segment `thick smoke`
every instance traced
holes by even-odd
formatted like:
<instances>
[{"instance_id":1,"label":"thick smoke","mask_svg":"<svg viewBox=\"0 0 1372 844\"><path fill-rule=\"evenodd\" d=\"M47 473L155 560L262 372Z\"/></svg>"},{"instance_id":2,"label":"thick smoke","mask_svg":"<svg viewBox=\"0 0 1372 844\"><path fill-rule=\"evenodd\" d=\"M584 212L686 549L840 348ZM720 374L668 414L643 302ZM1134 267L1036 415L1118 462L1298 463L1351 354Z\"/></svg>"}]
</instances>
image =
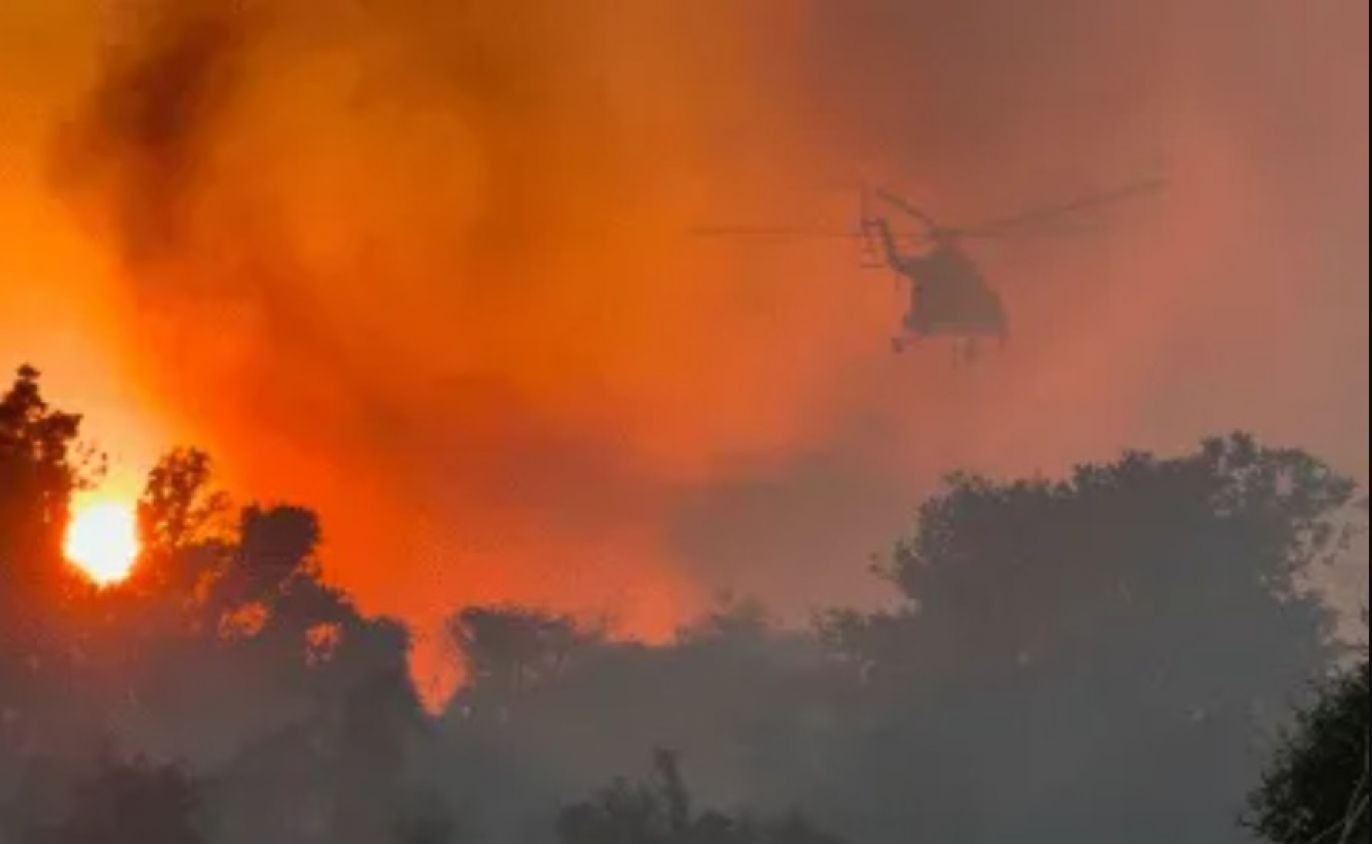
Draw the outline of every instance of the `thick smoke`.
<instances>
[{"instance_id":1,"label":"thick smoke","mask_svg":"<svg viewBox=\"0 0 1372 844\"><path fill-rule=\"evenodd\" d=\"M0 9L0 104L22 154L0 148L0 263L5 355L40 333L62 352L90 325L108 371L67 379L70 395L129 382L178 437L212 450L234 489L268 501L242 514L237 545L208 543L223 579L66 595L59 608L0 591L0 826L71 816L100 828L100 799L53 807L40 798L141 780L159 811L189 786L157 766L181 760L207 841L554 841L556 809L646 765L653 746L677 748L700 804L778 813L796 807L854 841L1243 840L1234 820L1275 723L1330 657L1331 614L1299 589L1288 563L1354 491L1291 451L1263 470L1241 438L1173 464L1134 456L1069 475L1064 466L1132 446L1172 454L1208 433L1242 426L1367 478L1367 5L1359 2L1043 0L442 3L413 0L147 0L95 6L22 0ZM966 369L939 343L896 358L886 348L904 301L846 245L702 241L687 233L700 222L851 224L860 177L886 182L952 221L975 220L1161 171L1167 193L1119 209L1098 235L985 245L975 253L1011 308L1011 343ZM756 594L789 623L815 605L844 608L813 630L769 629L744 604L655 645L590 630L593 615L640 639L665 639L720 586ZM469 683L429 718L408 686L406 629L375 614L398 615L418 638L421 675L465 645ZM891 568L902 590L865 572L871 554L910 534L913 508L927 499L922 527ZM278 523L308 534L284 575L252 529ZM128 766L80 780L100 737L154 760ZM927 500L938 474L954 467L1063 482L962 480ZM323 541L316 558L314 520L277 498L320 508ZM60 643L36 660L26 623ZM54 565L56 521L28 518L47 538ZM580 624L509 603L581 614ZM1240 468L1213 488L1215 465Z\"/></svg>"},{"instance_id":2,"label":"thick smoke","mask_svg":"<svg viewBox=\"0 0 1372 844\"><path fill-rule=\"evenodd\" d=\"M318 504L325 520L330 577L355 590L366 608L397 613L429 628L453 601L511 599L617 614L630 631L659 636L717 586L763 591L790 614L835 595L868 596L864 557L885 545L934 476L959 464L1016 473L1046 469L1128 443L1170 450L1236 424L1320 449L1365 475L1367 411L1366 4L1354 3L923 2L609 4L141 2L112 15L93 81L54 141L51 179L112 254L139 310L127 354L181 431L216 450L244 487ZM956 221L988 216L1163 170L1168 194L1124 209L1102 236L989 246L980 256L1011 307L1012 343L974 370L954 370L941 346L890 359L885 342L903 303L878 277L858 274L852 251L829 244L703 243L684 234L701 221L847 222L860 174L886 181ZM814 515L854 511L837 526Z\"/></svg>"}]
</instances>

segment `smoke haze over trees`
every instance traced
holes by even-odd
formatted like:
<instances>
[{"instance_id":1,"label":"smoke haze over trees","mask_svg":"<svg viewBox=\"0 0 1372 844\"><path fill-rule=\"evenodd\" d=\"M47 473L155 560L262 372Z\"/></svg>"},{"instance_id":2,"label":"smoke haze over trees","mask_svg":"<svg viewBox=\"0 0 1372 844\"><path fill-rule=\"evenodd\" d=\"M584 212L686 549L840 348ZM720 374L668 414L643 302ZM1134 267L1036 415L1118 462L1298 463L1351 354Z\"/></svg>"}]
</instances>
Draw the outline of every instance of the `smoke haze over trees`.
<instances>
[{"instance_id":1,"label":"smoke haze over trees","mask_svg":"<svg viewBox=\"0 0 1372 844\"><path fill-rule=\"evenodd\" d=\"M1365 667L1337 681L1323 704L1308 690L1344 659L1332 612L1310 579L1338 560L1365 516L1358 486L1313 456L1230 434L1173 457L1133 452L1053 478L1006 480L957 473L926 501L880 574L896 596L886 609L832 607L803 630L771 623L765 595L725 602L660 645L623 639L602 622L514 604L453 607L447 632L451 655L465 666L466 684L436 713L423 709L406 668L411 632L395 621L361 615L347 594L321 580L320 542L330 529L304 506L231 500L219 491L211 459L194 449L171 452L150 475L138 510L144 549L129 579L98 590L61 560L61 539L71 495L99 465L80 446L80 418L45 404L36 371L23 370L0 404L0 842L200 844L543 842L550 844L896 844L900 842L1240 842L1249 840L1250 792L1263 810L1255 824L1274 841L1297 841L1276 817L1301 796L1306 767L1318 764L1333 785L1356 773L1357 754L1328 765L1318 761L1328 734L1347 744L1339 700L1366 692Z\"/></svg>"},{"instance_id":2,"label":"smoke haze over trees","mask_svg":"<svg viewBox=\"0 0 1372 844\"><path fill-rule=\"evenodd\" d=\"M1367 475L1367 3L1356 0L855 0L436 2L432 0L10 0L0 5L0 173L0 362L41 359L53 392L84 408L132 490L166 446L189 441L212 449L229 489L309 505L327 526L329 582L345 586L363 610L404 618L421 649L437 654L452 605L514 601L580 614L613 606L625 629L658 641L706 606L715 588L767 594L770 609L793 624L822 602L868 603L885 594L861 569L948 469L971 468L998 478L1051 473L1131 447L1170 453L1231 426L1311 449L1363 482ZM1011 312L1011 350L966 378L939 353L891 359L886 343L904 297L858 269L847 242L759 246L691 238L692 226L728 221L847 227L864 175L956 222L971 222L1162 171L1167 194L1124 208L1109 231L1029 245L977 245L972 251Z\"/></svg>"},{"instance_id":3,"label":"smoke haze over trees","mask_svg":"<svg viewBox=\"0 0 1372 844\"><path fill-rule=\"evenodd\" d=\"M601 844L967 844L1343 844L1366 837L1366 654L1368 431L1368 0L0 0L0 844ZM1011 331L1002 348L941 336L891 354L891 332L917 325L969 329L937 302L999 302ZM1143 183L1161 187L1077 216L1030 213ZM866 231L885 213L913 261L893 260ZM787 237L700 237L738 227L787 231ZM930 295L956 277L974 297Z\"/></svg>"}]
</instances>

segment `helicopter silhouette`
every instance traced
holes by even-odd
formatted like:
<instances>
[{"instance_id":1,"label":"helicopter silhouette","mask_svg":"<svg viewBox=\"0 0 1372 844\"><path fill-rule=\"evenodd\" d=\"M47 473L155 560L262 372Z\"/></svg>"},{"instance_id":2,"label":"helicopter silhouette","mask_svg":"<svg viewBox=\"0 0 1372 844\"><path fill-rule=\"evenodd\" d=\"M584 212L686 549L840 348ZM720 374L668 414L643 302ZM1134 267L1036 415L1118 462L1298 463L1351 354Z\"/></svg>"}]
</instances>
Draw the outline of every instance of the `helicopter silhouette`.
<instances>
[{"instance_id":1,"label":"helicopter silhouette","mask_svg":"<svg viewBox=\"0 0 1372 844\"><path fill-rule=\"evenodd\" d=\"M940 334L953 335L960 340L961 357L967 360L976 356L978 337L993 337L1004 343L1009 332L1004 305L1000 295L987 284L981 272L961 246L961 231L941 226L913 205L887 191L879 190L877 196L910 215L924 227L925 248L916 253L903 251L887 217L871 213L867 192L864 187L859 227L869 259L879 243L883 262L875 266L887 268L907 280L910 294L900 333L891 340L892 350L900 352L912 341Z\"/></svg>"},{"instance_id":2,"label":"helicopter silhouette","mask_svg":"<svg viewBox=\"0 0 1372 844\"><path fill-rule=\"evenodd\" d=\"M897 334L890 340L893 351L900 352L913 343L939 335L954 338L958 361L972 361L979 355L979 340L996 339L1003 345L1008 337L1008 317L1001 295L989 285L963 245L969 240L1084 232L1080 213L1162 188L1164 181L1155 178L970 226L946 226L909 201L891 191L861 186L857 228L835 232L792 226L777 227L739 226L700 228L697 233L709 235L745 235L859 238L863 248L862 268L887 270L909 285L909 300ZM918 226L915 230L896 228L889 215L875 210L874 198L896 210Z\"/></svg>"}]
</instances>

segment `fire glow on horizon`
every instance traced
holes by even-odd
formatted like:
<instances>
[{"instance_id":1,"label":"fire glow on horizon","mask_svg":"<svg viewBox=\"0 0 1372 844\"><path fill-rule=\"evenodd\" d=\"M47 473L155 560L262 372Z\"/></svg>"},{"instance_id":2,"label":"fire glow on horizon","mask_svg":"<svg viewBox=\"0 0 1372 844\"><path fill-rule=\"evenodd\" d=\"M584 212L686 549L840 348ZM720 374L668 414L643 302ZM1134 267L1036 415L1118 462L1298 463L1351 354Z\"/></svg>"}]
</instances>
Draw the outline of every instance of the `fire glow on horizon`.
<instances>
[{"instance_id":1,"label":"fire glow on horizon","mask_svg":"<svg viewBox=\"0 0 1372 844\"><path fill-rule=\"evenodd\" d=\"M613 617L632 636L666 638L719 588L767 595L781 616L801 621L816 603L883 599L862 560L895 539L924 491L954 467L1000 475L1053 470L1130 445L1169 450L1239 424L1269 440L1302 444L1366 476L1366 4L1322 5L1319 15L1278 0L1034 5L762 0L748 4L453 4L137 2L117 6L24 0L0 5L0 110L7 115L0 152L0 357L41 364L60 404L80 410L99 445L149 465L162 444L192 443L212 453L228 490L317 509L327 538L322 565L366 612L397 616L415 629L420 674L436 665L444 620L457 605L516 602ZM1163 163L1171 183L1167 200L1134 208L1109 234L976 250L1011 312L1012 344L977 369L953 371L944 354L889 355L904 295L859 273L849 244L701 242L690 229L719 221L843 225L861 172L953 219L976 220L1127 179Z\"/></svg>"},{"instance_id":2,"label":"fire glow on horizon","mask_svg":"<svg viewBox=\"0 0 1372 844\"><path fill-rule=\"evenodd\" d=\"M64 542L64 553L68 560L79 569L98 586L110 586L123 580L129 575L140 551L133 508L124 502L105 500L77 506L69 523Z\"/></svg>"}]
</instances>

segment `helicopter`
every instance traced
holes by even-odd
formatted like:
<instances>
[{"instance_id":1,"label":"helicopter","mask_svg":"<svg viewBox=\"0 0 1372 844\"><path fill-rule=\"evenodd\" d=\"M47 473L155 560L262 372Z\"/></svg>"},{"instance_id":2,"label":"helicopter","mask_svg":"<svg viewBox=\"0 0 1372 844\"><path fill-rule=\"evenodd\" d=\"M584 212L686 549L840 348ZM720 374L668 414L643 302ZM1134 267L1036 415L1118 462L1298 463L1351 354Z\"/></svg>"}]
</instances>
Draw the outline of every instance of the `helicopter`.
<instances>
[{"instance_id":1,"label":"helicopter","mask_svg":"<svg viewBox=\"0 0 1372 844\"><path fill-rule=\"evenodd\" d=\"M976 357L978 337L993 337L1004 343L1009 332L1003 300L988 284L961 244L961 232L940 225L916 207L888 191L878 190L877 196L913 217L924 227L925 247L920 253L902 251L888 218L870 213L870 202L864 189L859 224L869 268L879 242L884 266L909 282L910 299L901 323L901 333L891 339L892 351L901 352L909 342L940 334L953 335L959 339L963 360Z\"/></svg>"},{"instance_id":2,"label":"helicopter","mask_svg":"<svg viewBox=\"0 0 1372 844\"><path fill-rule=\"evenodd\" d=\"M945 226L916 205L890 190L860 185L857 227L836 233L799 227L714 227L697 229L697 233L709 235L833 236L858 239L862 247L862 268L887 270L909 285L908 305L897 334L891 339L892 350L898 353L917 341L937 336L953 337L959 360L971 362L979 355L979 341L990 338L1004 344L1008 337L1008 319L1002 297L988 283L964 246L965 241L1080 232L1083 227L1067 225L1086 211L1162 188L1164 181L1155 178L969 226ZM895 210L917 226L913 229L896 229L889 214L877 210L875 200Z\"/></svg>"}]
</instances>

